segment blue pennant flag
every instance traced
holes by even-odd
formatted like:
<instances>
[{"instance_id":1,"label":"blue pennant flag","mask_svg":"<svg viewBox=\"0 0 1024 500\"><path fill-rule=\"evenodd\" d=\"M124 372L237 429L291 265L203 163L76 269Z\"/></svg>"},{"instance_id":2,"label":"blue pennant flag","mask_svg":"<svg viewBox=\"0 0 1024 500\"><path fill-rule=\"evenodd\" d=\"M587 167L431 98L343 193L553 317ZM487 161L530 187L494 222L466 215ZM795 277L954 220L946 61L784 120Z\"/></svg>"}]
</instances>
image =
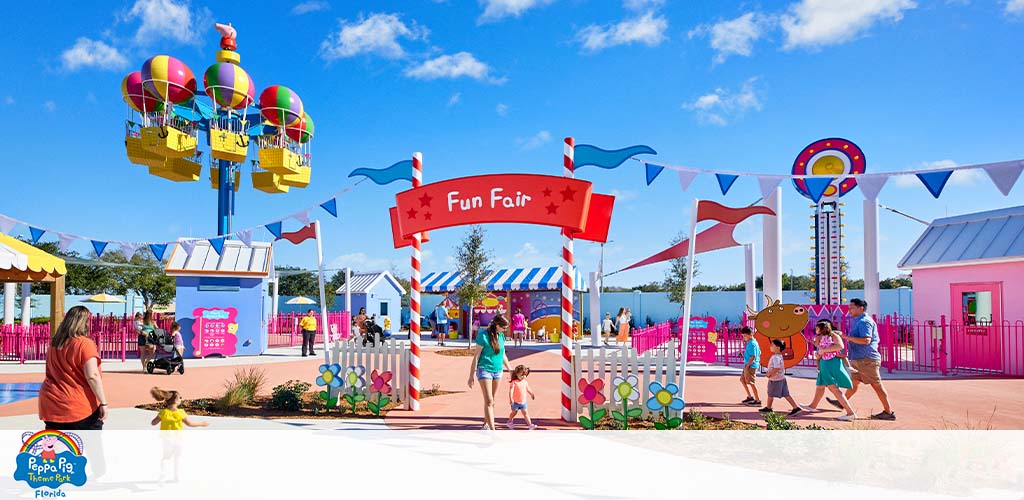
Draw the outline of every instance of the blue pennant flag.
<instances>
[{"instance_id":1,"label":"blue pennant flag","mask_svg":"<svg viewBox=\"0 0 1024 500\"><path fill-rule=\"evenodd\" d=\"M736 175L716 173L716 175L722 194L725 196L739 176Z\"/></svg>"},{"instance_id":2,"label":"blue pennant flag","mask_svg":"<svg viewBox=\"0 0 1024 500\"><path fill-rule=\"evenodd\" d=\"M281 239L282 229L282 222L276 222L265 225L266 229L277 239Z\"/></svg>"},{"instance_id":3,"label":"blue pennant flag","mask_svg":"<svg viewBox=\"0 0 1024 500\"><path fill-rule=\"evenodd\" d=\"M40 238L45 234L45 230L29 226L33 244L38 244Z\"/></svg>"},{"instance_id":4,"label":"blue pennant flag","mask_svg":"<svg viewBox=\"0 0 1024 500\"><path fill-rule=\"evenodd\" d=\"M403 180L412 181L412 160L403 160L383 169L358 168L352 171L348 177L365 176L374 182L379 185L385 185L398 180Z\"/></svg>"},{"instance_id":5,"label":"blue pennant flag","mask_svg":"<svg viewBox=\"0 0 1024 500\"><path fill-rule=\"evenodd\" d=\"M825 177L823 178L805 178L804 180L809 196L815 203L819 202L834 179L832 178Z\"/></svg>"},{"instance_id":6,"label":"blue pennant flag","mask_svg":"<svg viewBox=\"0 0 1024 500\"><path fill-rule=\"evenodd\" d=\"M92 245L97 255L97 257L101 257L104 251L108 244L108 242L99 241L91 240Z\"/></svg>"},{"instance_id":7,"label":"blue pennant flag","mask_svg":"<svg viewBox=\"0 0 1024 500\"><path fill-rule=\"evenodd\" d=\"M338 217L337 210L337 205L336 198L333 198L319 205L330 214L335 217Z\"/></svg>"},{"instance_id":8,"label":"blue pennant flag","mask_svg":"<svg viewBox=\"0 0 1024 500\"><path fill-rule=\"evenodd\" d=\"M934 198L938 199L953 171L951 169L946 171L940 171L915 174L926 187L933 196Z\"/></svg>"},{"instance_id":9,"label":"blue pennant flag","mask_svg":"<svg viewBox=\"0 0 1024 500\"><path fill-rule=\"evenodd\" d=\"M154 256L158 261L162 261L167 248L167 244L150 244L149 247Z\"/></svg>"},{"instance_id":10,"label":"blue pennant flag","mask_svg":"<svg viewBox=\"0 0 1024 500\"><path fill-rule=\"evenodd\" d=\"M645 163L646 179L648 187L664 169L662 166Z\"/></svg>"},{"instance_id":11,"label":"blue pennant flag","mask_svg":"<svg viewBox=\"0 0 1024 500\"><path fill-rule=\"evenodd\" d=\"M208 240L211 245L218 255L222 253L225 242L225 237L220 237Z\"/></svg>"},{"instance_id":12,"label":"blue pennant flag","mask_svg":"<svg viewBox=\"0 0 1024 500\"><path fill-rule=\"evenodd\" d=\"M645 145L637 145L615 150L605 150L592 145L581 144L574 147L574 168L579 168L585 166L595 166L606 169L613 169L618 167L627 160L632 157L641 154L657 154L655 150ZM652 180L650 173L648 173L648 177Z\"/></svg>"}]
</instances>

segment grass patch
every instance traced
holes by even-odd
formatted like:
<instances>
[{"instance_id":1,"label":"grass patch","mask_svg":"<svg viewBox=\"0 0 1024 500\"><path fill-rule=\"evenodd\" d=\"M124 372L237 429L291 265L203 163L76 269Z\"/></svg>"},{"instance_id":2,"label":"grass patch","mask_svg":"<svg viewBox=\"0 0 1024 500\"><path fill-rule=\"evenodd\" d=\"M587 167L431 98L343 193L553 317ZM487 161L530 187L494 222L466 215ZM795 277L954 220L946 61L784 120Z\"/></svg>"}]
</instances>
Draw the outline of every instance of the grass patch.
<instances>
[{"instance_id":1,"label":"grass patch","mask_svg":"<svg viewBox=\"0 0 1024 500\"><path fill-rule=\"evenodd\" d=\"M215 401L215 405L223 411L253 402L266 384L266 373L264 369L254 366L243 367L235 370L233 379L225 381L223 395Z\"/></svg>"},{"instance_id":2,"label":"grass patch","mask_svg":"<svg viewBox=\"0 0 1024 500\"><path fill-rule=\"evenodd\" d=\"M690 410L683 413L683 425L676 430L757 430L762 427L732 420L727 414L720 418L711 417L706 415L698 410ZM630 419L629 424L629 430L655 430L655 421L660 421L660 415L656 418L652 417L647 419ZM595 430L621 430L621 424L608 416L606 416L595 423Z\"/></svg>"}]
</instances>

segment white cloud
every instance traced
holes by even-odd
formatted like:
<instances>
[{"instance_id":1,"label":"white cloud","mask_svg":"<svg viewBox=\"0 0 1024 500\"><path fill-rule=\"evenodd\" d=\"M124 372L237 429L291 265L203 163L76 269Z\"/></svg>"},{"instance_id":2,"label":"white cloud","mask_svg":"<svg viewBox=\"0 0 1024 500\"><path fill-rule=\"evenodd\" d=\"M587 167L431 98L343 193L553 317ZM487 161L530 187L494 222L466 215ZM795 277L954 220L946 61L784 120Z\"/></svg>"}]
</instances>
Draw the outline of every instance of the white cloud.
<instances>
[{"instance_id":1,"label":"white cloud","mask_svg":"<svg viewBox=\"0 0 1024 500\"><path fill-rule=\"evenodd\" d=\"M517 142L523 150L533 150L551 141L552 137L549 131L543 130L531 137L524 139L523 138L517 139Z\"/></svg>"},{"instance_id":2,"label":"white cloud","mask_svg":"<svg viewBox=\"0 0 1024 500\"><path fill-rule=\"evenodd\" d=\"M363 54L373 54L392 59L399 59L407 54L399 42L400 39L417 40L425 40L429 33L427 29L419 26L413 21L408 25L395 14L375 13L366 18L360 18L356 23L341 19L339 31L330 35L321 45L320 53L325 60L331 61Z\"/></svg>"},{"instance_id":3,"label":"white cloud","mask_svg":"<svg viewBox=\"0 0 1024 500\"><path fill-rule=\"evenodd\" d=\"M141 20L141 24L135 35L135 42L140 45L147 45L158 39L166 38L182 43L195 43L199 41L199 36L196 28L212 24L203 22L210 16L209 10L205 9L197 14L192 12L188 1L180 2L173 0L137 0L125 17L129 20Z\"/></svg>"},{"instance_id":4,"label":"white cloud","mask_svg":"<svg viewBox=\"0 0 1024 500\"><path fill-rule=\"evenodd\" d=\"M484 7L484 11L478 19L479 24L497 21L509 17L519 17L528 10L533 8L549 4L554 0L480 0L480 4Z\"/></svg>"},{"instance_id":5,"label":"white cloud","mask_svg":"<svg viewBox=\"0 0 1024 500\"><path fill-rule=\"evenodd\" d=\"M7 105L13 105L17 102L15 100L12 96L8 95L4 97L4 104Z\"/></svg>"},{"instance_id":6,"label":"white cloud","mask_svg":"<svg viewBox=\"0 0 1024 500\"><path fill-rule=\"evenodd\" d=\"M330 7L329 3L325 1L305 1L294 6L291 10L292 15L299 15L326 10Z\"/></svg>"},{"instance_id":7,"label":"white cloud","mask_svg":"<svg viewBox=\"0 0 1024 500\"><path fill-rule=\"evenodd\" d=\"M50 100L46 101L45 101L43 105L47 112L55 112L57 109L57 105L54 101Z\"/></svg>"},{"instance_id":8,"label":"white cloud","mask_svg":"<svg viewBox=\"0 0 1024 500\"><path fill-rule=\"evenodd\" d=\"M525 242L519 251L514 254L515 259L524 259L540 255L540 253L537 249L532 243Z\"/></svg>"},{"instance_id":9,"label":"white cloud","mask_svg":"<svg viewBox=\"0 0 1024 500\"><path fill-rule=\"evenodd\" d=\"M577 35L577 40L586 51L594 52L614 46L637 43L641 43L650 46L656 46L666 39L665 32L669 26L666 18L651 11L643 15L635 18L625 20L613 25L602 26L590 25L581 30Z\"/></svg>"},{"instance_id":10,"label":"white cloud","mask_svg":"<svg viewBox=\"0 0 1024 500\"><path fill-rule=\"evenodd\" d=\"M763 36L770 23L770 19L758 13L750 12L732 20L724 21L711 25L701 25L689 32L689 37L702 36L710 36L710 47L716 51L715 63L722 63L731 55L750 56L752 51L753 43Z\"/></svg>"},{"instance_id":11,"label":"white cloud","mask_svg":"<svg viewBox=\"0 0 1024 500\"><path fill-rule=\"evenodd\" d=\"M790 6L789 13L781 16L781 26L786 35L784 49L791 49L800 47L813 48L843 43L854 39L880 21L889 21L896 23L902 19L904 11L916 8L917 4L912 0L801 0Z\"/></svg>"},{"instance_id":12,"label":"white cloud","mask_svg":"<svg viewBox=\"0 0 1024 500\"><path fill-rule=\"evenodd\" d=\"M467 52L459 52L452 55L443 55L424 61L419 64L409 68L405 71L405 75L414 78L425 80L433 80L441 78L455 79L456 78L465 77L497 84L504 83L504 78L499 79L491 76L491 69L489 65L478 60L471 54Z\"/></svg>"},{"instance_id":13,"label":"white cloud","mask_svg":"<svg viewBox=\"0 0 1024 500\"><path fill-rule=\"evenodd\" d=\"M450 107L459 104L461 100L461 94L460 92L456 92L454 93L453 93L449 100L447 105Z\"/></svg>"},{"instance_id":14,"label":"white cloud","mask_svg":"<svg viewBox=\"0 0 1024 500\"><path fill-rule=\"evenodd\" d=\"M1007 0L1005 7L1005 13L1012 15L1020 14L1024 14L1024 0Z\"/></svg>"},{"instance_id":15,"label":"white cloud","mask_svg":"<svg viewBox=\"0 0 1024 500\"><path fill-rule=\"evenodd\" d=\"M636 191L613 189L608 193L616 198L616 203L620 203L628 201L635 199L639 197L639 193Z\"/></svg>"},{"instance_id":16,"label":"white cloud","mask_svg":"<svg viewBox=\"0 0 1024 500\"><path fill-rule=\"evenodd\" d=\"M665 0L625 0L623 3L626 9L637 11L660 7L665 3Z\"/></svg>"},{"instance_id":17,"label":"white cloud","mask_svg":"<svg viewBox=\"0 0 1024 500\"><path fill-rule=\"evenodd\" d=\"M495 111L499 116L503 117L507 116L509 111L509 107L506 104L500 103L496 106Z\"/></svg>"},{"instance_id":18,"label":"white cloud","mask_svg":"<svg viewBox=\"0 0 1024 500\"><path fill-rule=\"evenodd\" d=\"M357 271L363 272L388 270L393 266L402 265L399 262L389 259L371 257L365 253L361 252L346 254L335 257L327 267L337 269L349 267Z\"/></svg>"},{"instance_id":19,"label":"white cloud","mask_svg":"<svg viewBox=\"0 0 1024 500\"><path fill-rule=\"evenodd\" d=\"M742 117L749 110L759 111L763 108L755 86L757 77L746 80L738 91L734 91L720 87L716 88L713 92L699 97L691 103L683 104L682 108L696 112L699 122L720 126L725 126L730 122Z\"/></svg>"},{"instance_id":20,"label":"white cloud","mask_svg":"<svg viewBox=\"0 0 1024 500\"><path fill-rule=\"evenodd\" d=\"M101 41L97 41L84 37L80 37L73 46L65 50L61 55L62 68L67 71L75 71L82 68L95 67L100 69L113 70L122 69L128 65L127 58L117 49Z\"/></svg>"}]
</instances>

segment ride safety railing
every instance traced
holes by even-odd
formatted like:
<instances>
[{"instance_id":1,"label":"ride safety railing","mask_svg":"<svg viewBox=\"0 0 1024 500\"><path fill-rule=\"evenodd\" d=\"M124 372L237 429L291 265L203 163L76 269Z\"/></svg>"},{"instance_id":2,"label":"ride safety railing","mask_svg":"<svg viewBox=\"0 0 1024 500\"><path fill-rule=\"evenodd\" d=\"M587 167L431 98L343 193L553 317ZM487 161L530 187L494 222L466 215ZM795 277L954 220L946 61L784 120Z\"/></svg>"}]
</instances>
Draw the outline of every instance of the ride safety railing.
<instances>
[{"instance_id":1,"label":"ride safety railing","mask_svg":"<svg viewBox=\"0 0 1024 500\"><path fill-rule=\"evenodd\" d=\"M90 318L89 336L97 345L102 359L119 359L138 358L138 337L132 317L109 315L105 316L95 315ZM28 361L44 361L50 342L50 326L48 322L25 325L16 324L0 326L0 361L24 363ZM168 330L174 318L156 315L154 320L157 327Z\"/></svg>"},{"instance_id":2,"label":"ride safety railing","mask_svg":"<svg viewBox=\"0 0 1024 500\"><path fill-rule=\"evenodd\" d=\"M295 312L291 313L280 313L269 318L267 323L268 341L268 347L287 347L301 345L302 339L299 323L301 319L305 314ZM327 316L328 330L331 334L329 341L350 339L352 329L350 312L328 312ZM321 315L316 313L317 327L314 344L323 344L323 324Z\"/></svg>"}]
</instances>

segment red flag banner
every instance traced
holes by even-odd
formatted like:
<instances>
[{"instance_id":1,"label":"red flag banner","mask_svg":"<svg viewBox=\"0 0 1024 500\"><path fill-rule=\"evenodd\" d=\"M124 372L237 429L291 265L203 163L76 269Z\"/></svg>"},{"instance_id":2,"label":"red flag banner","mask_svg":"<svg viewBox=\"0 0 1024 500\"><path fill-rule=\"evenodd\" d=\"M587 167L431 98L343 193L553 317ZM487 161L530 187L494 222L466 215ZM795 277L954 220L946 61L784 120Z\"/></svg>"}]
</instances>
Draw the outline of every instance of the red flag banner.
<instances>
[{"instance_id":1,"label":"red flag banner","mask_svg":"<svg viewBox=\"0 0 1024 500\"><path fill-rule=\"evenodd\" d=\"M413 241L413 237L406 238L402 238L398 231L399 227L398 222L398 214L397 207L392 207L388 210L390 211L390 216L393 240L394 248L398 249L411 246ZM421 242L425 243L430 241L429 232L423 232Z\"/></svg>"},{"instance_id":2,"label":"red flag banner","mask_svg":"<svg viewBox=\"0 0 1024 500\"><path fill-rule=\"evenodd\" d=\"M576 239L603 243L607 242L609 228L614 205L614 196L593 193L591 197L591 201L587 217L584 231L572 235Z\"/></svg>"},{"instance_id":3,"label":"red flag banner","mask_svg":"<svg viewBox=\"0 0 1024 500\"><path fill-rule=\"evenodd\" d=\"M315 230L314 223L311 223L297 231L291 232L285 232L281 233L281 237L278 239L283 239L297 245L308 239L315 239Z\"/></svg>"},{"instance_id":4,"label":"red flag banner","mask_svg":"<svg viewBox=\"0 0 1024 500\"><path fill-rule=\"evenodd\" d=\"M739 246L732 234L736 226L729 224L718 224L697 235L695 249L697 254L730 247ZM688 252L688 238L667 249L620 270L619 272L656 263L687 256Z\"/></svg>"},{"instance_id":5,"label":"red flag banner","mask_svg":"<svg viewBox=\"0 0 1024 500\"><path fill-rule=\"evenodd\" d=\"M698 202L697 218L697 222L711 220L734 225L754 215L776 215L772 210L767 207L761 206L752 206L737 208L728 207L712 201L702 200Z\"/></svg>"},{"instance_id":6,"label":"red flag banner","mask_svg":"<svg viewBox=\"0 0 1024 500\"><path fill-rule=\"evenodd\" d=\"M588 181L557 176L522 174L499 174L458 178L429 184L396 194L399 235L404 239L416 233L448 227L486 223L525 223L568 228L574 232L584 232L592 199L592 184Z\"/></svg>"}]
</instances>

